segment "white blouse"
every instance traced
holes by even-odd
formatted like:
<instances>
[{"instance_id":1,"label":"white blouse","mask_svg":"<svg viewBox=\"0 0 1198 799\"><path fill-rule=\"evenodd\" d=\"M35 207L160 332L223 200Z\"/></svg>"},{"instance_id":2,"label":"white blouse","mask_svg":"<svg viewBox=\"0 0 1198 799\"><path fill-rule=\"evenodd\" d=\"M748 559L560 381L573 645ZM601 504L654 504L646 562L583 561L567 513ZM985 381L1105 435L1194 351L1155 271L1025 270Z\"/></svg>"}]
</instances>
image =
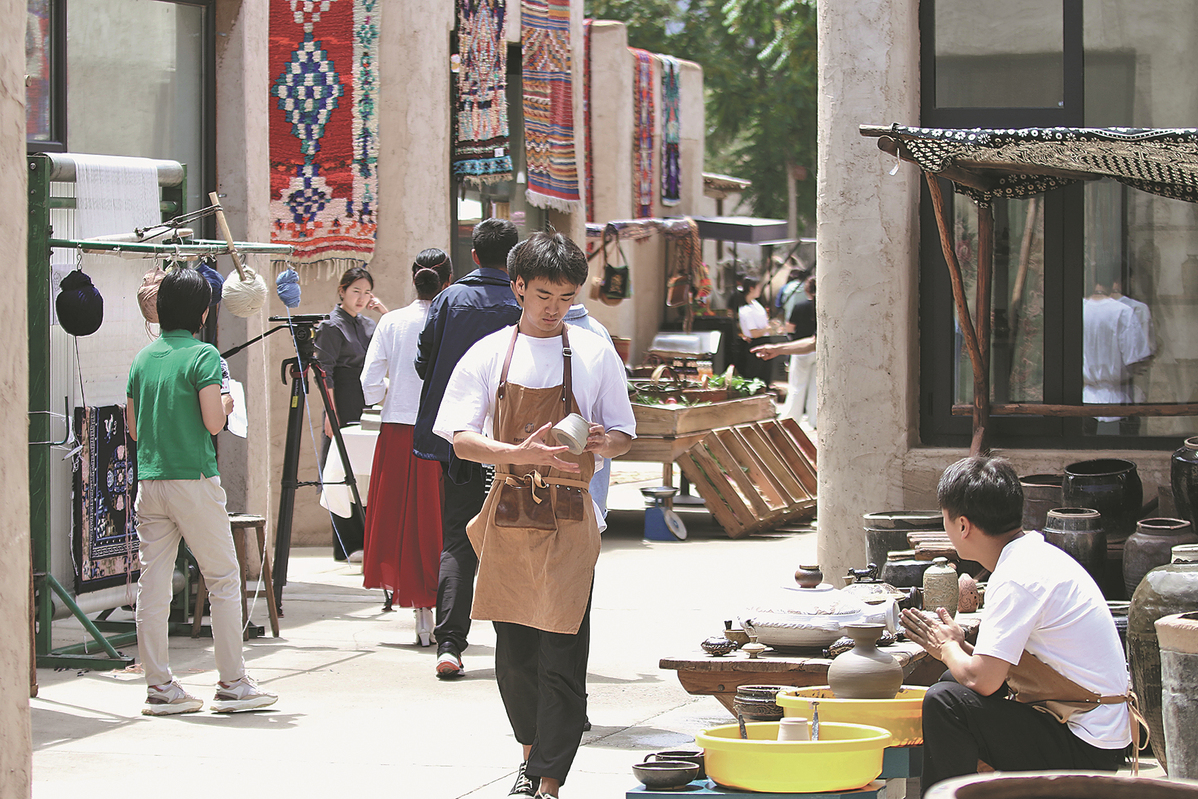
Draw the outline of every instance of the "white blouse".
<instances>
[{"instance_id":1,"label":"white blouse","mask_svg":"<svg viewBox=\"0 0 1198 799\"><path fill-rule=\"evenodd\" d=\"M360 378L367 407L383 401L381 421L385 423L415 424L423 382L414 368L418 338L424 326L431 300L418 300L405 307L385 314L380 321L369 346Z\"/></svg>"}]
</instances>

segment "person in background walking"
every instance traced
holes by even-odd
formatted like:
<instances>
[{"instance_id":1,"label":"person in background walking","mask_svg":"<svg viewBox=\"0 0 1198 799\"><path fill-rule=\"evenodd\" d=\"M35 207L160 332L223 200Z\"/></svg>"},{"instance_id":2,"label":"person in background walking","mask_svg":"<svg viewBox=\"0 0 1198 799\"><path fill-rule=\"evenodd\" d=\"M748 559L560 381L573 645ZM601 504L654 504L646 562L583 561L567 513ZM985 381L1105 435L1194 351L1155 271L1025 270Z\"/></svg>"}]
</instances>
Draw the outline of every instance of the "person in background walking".
<instances>
[{"instance_id":1,"label":"person in background walking","mask_svg":"<svg viewBox=\"0 0 1198 799\"><path fill-rule=\"evenodd\" d=\"M787 398L778 416L800 420L805 414L812 429L817 427L817 385L816 356L814 352L805 354L791 354L789 362L788 389ZM794 340L810 338L816 336L815 298L816 280L813 275L803 283L803 297L795 303L786 325Z\"/></svg>"}]
</instances>

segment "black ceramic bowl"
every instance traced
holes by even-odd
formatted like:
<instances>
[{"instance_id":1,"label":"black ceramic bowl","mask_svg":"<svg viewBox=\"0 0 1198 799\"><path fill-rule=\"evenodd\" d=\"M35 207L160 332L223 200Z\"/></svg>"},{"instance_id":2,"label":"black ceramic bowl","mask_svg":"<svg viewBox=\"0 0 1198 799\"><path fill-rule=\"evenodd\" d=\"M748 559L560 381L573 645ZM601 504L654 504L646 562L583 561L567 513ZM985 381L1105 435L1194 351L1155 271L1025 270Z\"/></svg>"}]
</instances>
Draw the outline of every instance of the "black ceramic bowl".
<instances>
[{"instance_id":1,"label":"black ceramic bowl","mask_svg":"<svg viewBox=\"0 0 1198 799\"><path fill-rule=\"evenodd\" d=\"M682 787L697 778L699 768L697 764L690 762L662 760L653 762L634 764L633 769L634 774L648 789L668 789Z\"/></svg>"}]
</instances>

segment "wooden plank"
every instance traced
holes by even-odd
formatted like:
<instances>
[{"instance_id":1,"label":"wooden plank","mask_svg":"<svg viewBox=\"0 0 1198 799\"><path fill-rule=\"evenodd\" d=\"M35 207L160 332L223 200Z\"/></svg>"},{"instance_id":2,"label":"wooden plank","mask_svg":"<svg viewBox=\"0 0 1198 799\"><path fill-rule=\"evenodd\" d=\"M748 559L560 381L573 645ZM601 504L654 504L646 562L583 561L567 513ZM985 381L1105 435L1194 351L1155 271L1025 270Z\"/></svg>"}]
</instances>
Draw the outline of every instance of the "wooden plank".
<instances>
[{"instance_id":1,"label":"wooden plank","mask_svg":"<svg viewBox=\"0 0 1198 799\"><path fill-rule=\"evenodd\" d=\"M743 426L736 431L744 437L747 443L762 460L771 473L784 488L787 493L792 497L792 501L799 501L810 496L808 492L789 470L778 452L759 428L755 426Z\"/></svg>"},{"instance_id":2,"label":"wooden plank","mask_svg":"<svg viewBox=\"0 0 1198 799\"><path fill-rule=\"evenodd\" d=\"M639 435L648 436L678 436L689 433L705 432L717 427L723 427L773 417L776 413L771 395L757 395L756 396L703 405L690 406L632 405Z\"/></svg>"},{"instance_id":3,"label":"wooden plank","mask_svg":"<svg viewBox=\"0 0 1198 799\"><path fill-rule=\"evenodd\" d=\"M746 528L753 523L753 514L736 492L732 485L701 442L688 451L688 456L701 479L691 479L700 495L731 537L740 537L747 534ZM726 523L715 510L720 506L725 506L730 523ZM683 473L687 473L684 466Z\"/></svg>"},{"instance_id":4,"label":"wooden plank","mask_svg":"<svg viewBox=\"0 0 1198 799\"><path fill-rule=\"evenodd\" d=\"M789 429L776 422L763 422L760 426L763 432L775 446L796 480L802 485L807 495L816 497L818 481L815 472L811 467L797 441L791 437Z\"/></svg>"},{"instance_id":5,"label":"wooden plank","mask_svg":"<svg viewBox=\"0 0 1198 799\"><path fill-rule=\"evenodd\" d=\"M707 434L701 432L678 437L667 437L639 436L633 440L629 451L620 456L621 460L672 463L692 446L703 438Z\"/></svg>"},{"instance_id":6,"label":"wooden plank","mask_svg":"<svg viewBox=\"0 0 1198 799\"><path fill-rule=\"evenodd\" d=\"M992 404L990 416L1023 415L1033 415L1049 417L1124 416L1149 417L1173 417L1198 415L1198 403L1114 404L1063 405L1057 404L1023 403ZM973 405L952 405L952 416L970 416L973 412Z\"/></svg>"},{"instance_id":7,"label":"wooden plank","mask_svg":"<svg viewBox=\"0 0 1198 799\"><path fill-rule=\"evenodd\" d=\"M777 419L776 423L784 429L796 442L809 464L813 472L817 470L817 446L810 439L795 419L788 417Z\"/></svg>"},{"instance_id":8,"label":"wooden plank","mask_svg":"<svg viewBox=\"0 0 1198 799\"><path fill-rule=\"evenodd\" d=\"M752 509L754 515L759 517L770 513L772 509L765 501L756 487L742 468L742 459L729 451L724 442L722 434L726 431L713 431L703 442L712 456L735 485L741 496Z\"/></svg>"},{"instance_id":9,"label":"wooden plank","mask_svg":"<svg viewBox=\"0 0 1198 799\"><path fill-rule=\"evenodd\" d=\"M760 461L747 447L741 437L735 434L736 427L714 432L713 437L725 447L735 463L748 468L748 475L753 491L762 495L766 507L758 511L763 514L789 504L792 500L776 487Z\"/></svg>"},{"instance_id":10,"label":"wooden plank","mask_svg":"<svg viewBox=\"0 0 1198 799\"><path fill-rule=\"evenodd\" d=\"M782 510L800 500L806 498L805 492L795 493L793 489L794 483L792 474L777 474L777 465L770 456L776 454L769 451L769 444L761 434L757 424L732 427L727 432L739 442L745 457L755 467L763 482L763 488L767 487L777 495Z\"/></svg>"}]
</instances>

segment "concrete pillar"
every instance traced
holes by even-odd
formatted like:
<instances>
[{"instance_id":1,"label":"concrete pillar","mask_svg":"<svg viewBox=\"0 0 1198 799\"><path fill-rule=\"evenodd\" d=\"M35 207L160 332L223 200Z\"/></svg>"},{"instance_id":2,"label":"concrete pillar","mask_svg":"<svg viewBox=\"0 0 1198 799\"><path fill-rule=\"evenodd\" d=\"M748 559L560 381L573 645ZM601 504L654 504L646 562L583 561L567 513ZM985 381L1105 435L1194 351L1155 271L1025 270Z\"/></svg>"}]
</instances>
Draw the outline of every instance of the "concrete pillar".
<instances>
[{"instance_id":1,"label":"concrete pillar","mask_svg":"<svg viewBox=\"0 0 1198 799\"><path fill-rule=\"evenodd\" d=\"M908 166L893 176L885 174L894 161L878 152L875 141L858 136L858 124L915 123L919 120L918 7L917 0L877 0L818 6L819 79L817 220L819 405L819 556L826 575L839 578L850 566L864 566L865 544L860 514L897 505L903 501L902 463L917 434L918 364L917 285L919 172Z\"/></svg>"},{"instance_id":2,"label":"concrete pillar","mask_svg":"<svg viewBox=\"0 0 1198 799\"><path fill-rule=\"evenodd\" d=\"M0 336L6 357L0 360L0 396L10 408L0 429L0 450L8 454L0 462L0 501L5 510L0 526L0 742L0 795L7 797L29 797L31 792L30 667L30 590L31 586L27 448L28 435L27 416L22 410L28 406L28 342L26 326L26 203L24 51L26 8L15 0L0 0L0 204L13 212L0 215L0 240L8 245L7 291L0 293L0 317L5 320Z\"/></svg>"}]
</instances>

